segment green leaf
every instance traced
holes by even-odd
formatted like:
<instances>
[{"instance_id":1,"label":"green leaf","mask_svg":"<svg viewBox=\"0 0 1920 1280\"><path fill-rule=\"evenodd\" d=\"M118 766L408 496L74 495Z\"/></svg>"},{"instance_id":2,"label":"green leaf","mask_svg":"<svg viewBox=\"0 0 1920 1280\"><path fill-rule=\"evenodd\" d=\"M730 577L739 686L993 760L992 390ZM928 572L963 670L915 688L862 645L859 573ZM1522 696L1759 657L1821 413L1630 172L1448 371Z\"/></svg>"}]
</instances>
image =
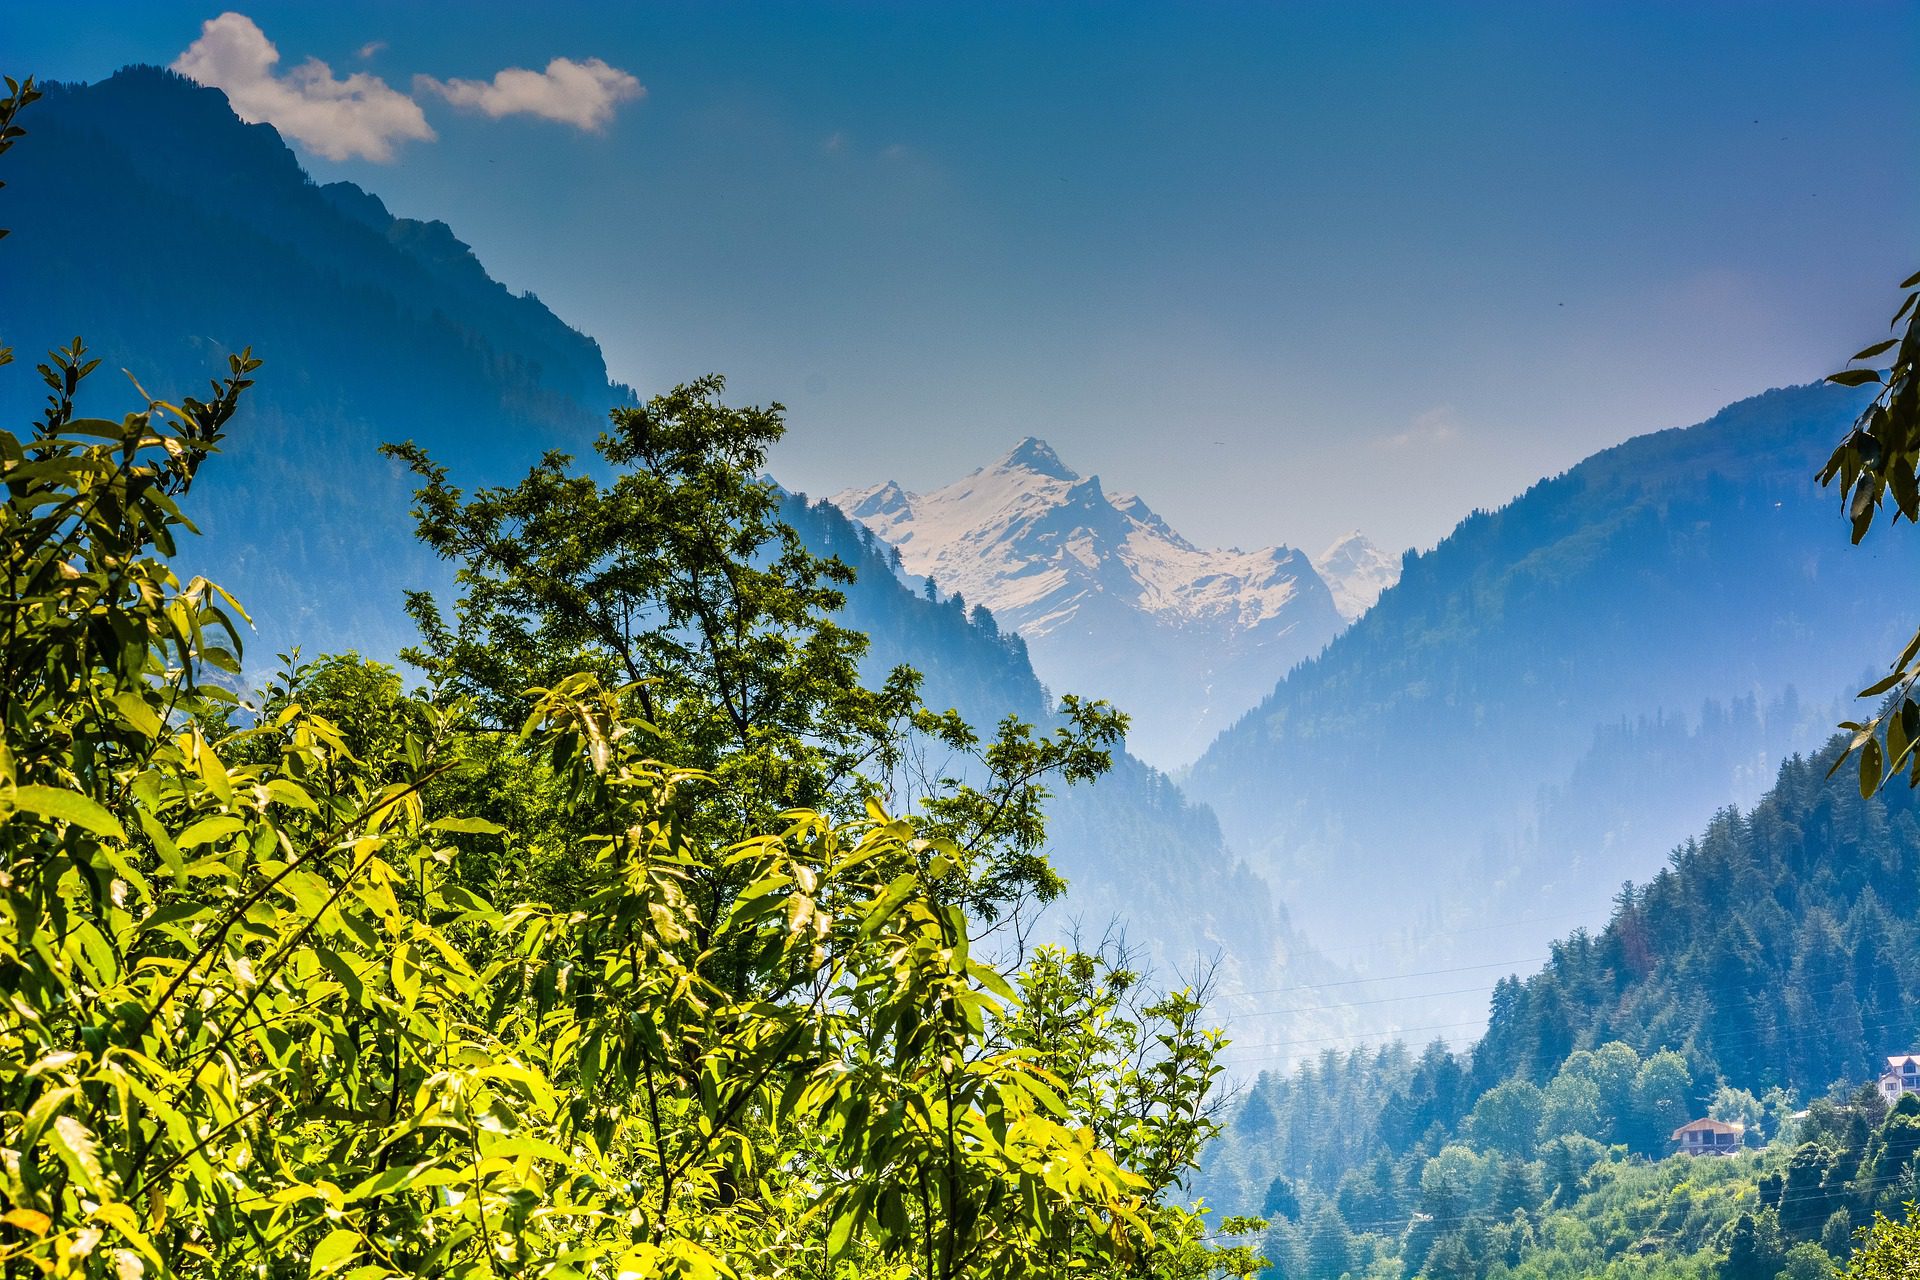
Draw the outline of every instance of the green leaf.
<instances>
[{"instance_id":1,"label":"green leaf","mask_svg":"<svg viewBox=\"0 0 1920 1280\"><path fill-rule=\"evenodd\" d=\"M426 829L431 830L465 834L498 835L506 835L506 828L496 823L476 817L449 817L436 820L427 824Z\"/></svg>"},{"instance_id":2,"label":"green leaf","mask_svg":"<svg viewBox=\"0 0 1920 1280\"><path fill-rule=\"evenodd\" d=\"M837 1260L847 1253L851 1241L856 1214L849 1207L835 1217L829 1232L827 1242L827 1250L829 1257Z\"/></svg>"},{"instance_id":3,"label":"green leaf","mask_svg":"<svg viewBox=\"0 0 1920 1280\"><path fill-rule=\"evenodd\" d=\"M1874 370L1850 370L1830 375L1824 380L1838 385L1851 387L1867 384L1881 384L1880 374Z\"/></svg>"},{"instance_id":4,"label":"green leaf","mask_svg":"<svg viewBox=\"0 0 1920 1280\"><path fill-rule=\"evenodd\" d=\"M364 1001L364 986L361 978L348 961L330 948L317 946L314 953L319 963L343 988L352 1002L357 1005Z\"/></svg>"},{"instance_id":5,"label":"green leaf","mask_svg":"<svg viewBox=\"0 0 1920 1280\"><path fill-rule=\"evenodd\" d=\"M1888 691L1908 676L1904 670L1896 670L1895 672L1858 693L1855 697L1864 698L1875 697Z\"/></svg>"},{"instance_id":6,"label":"green leaf","mask_svg":"<svg viewBox=\"0 0 1920 1280\"><path fill-rule=\"evenodd\" d=\"M417 954L411 944L402 944L393 954L390 970L393 985L407 1008L411 1009L418 1001L421 989L421 971Z\"/></svg>"},{"instance_id":7,"label":"green leaf","mask_svg":"<svg viewBox=\"0 0 1920 1280\"><path fill-rule=\"evenodd\" d=\"M1879 787L1882 773L1882 753L1879 741L1870 737L1860 748L1859 771L1860 792L1863 798L1871 797Z\"/></svg>"},{"instance_id":8,"label":"green leaf","mask_svg":"<svg viewBox=\"0 0 1920 1280\"><path fill-rule=\"evenodd\" d=\"M328 1234L314 1250L310 1265L310 1276L319 1276L336 1270L350 1260L359 1251L360 1237L357 1232L346 1228L338 1228Z\"/></svg>"},{"instance_id":9,"label":"green leaf","mask_svg":"<svg viewBox=\"0 0 1920 1280\"><path fill-rule=\"evenodd\" d=\"M176 838L176 846L182 850L190 849L219 839L227 835L240 831L245 825L238 817L223 815L203 819L191 825Z\"/></svg>"},{"instance_id":10,"label":"green leaf","mask_svg":"<svg viewBox=\"0 0 1920 1280\"><path fill-rule=\"evenodd\" d=\"M273 801L309 812L317 812L317 805L304 789L292 781L282 778L271 778L265 784L266 790Z\"/></svg>"},{"instance_id":11,"label":"green leaf","mask_svg":"<svg viewBox=\"0 0 1920 1280\"><path fill-rule=\"evenodd\" d=\"M55 1119L48 1133L49 1144L66 1165L74 1182L91 1195L98 1197L107 1189L107 1179L100 1161L98 1141L84 1123L71 1114L62 1114Z\"/></svg>"},{"instance_id":12,"label":"green leaf","mask_svg":"<svg viewBox=\"0 0 1920 1280\"><path fill-rule=\"evenodd\" d=\"M880 930L898 907L912 894L917 885L917 876L909 871L896 877L868 909L859 929L863 936L871 936Z\"/></svg>"},{"instance_id":13,"label":"green leaf","mask_svg":"<svg viewBox=\"0 0 1920 1280\"><path fill-rule=\"evenodd\" d=\"M1853 355L1850 359L1854 361L1869 359L1886 351L1896 345L1898 339L1891 338L1875 344Z\"/></svg>"},{"instance_id":14,"label":"green leaf","mask_svg":"<svg viewBox=\"0 0 1920 1280\"><path fill-rule=\"evenodd\" d=\"M184 887L186 881L187 865L181 853L158 821L144 809L137 809L136 814L142 829L154 847L164 865L173 875L177 886Z\"/></svg>"},{"instance_id":15,"label":"green leaf","mask_svg":"<svg viewBox=\"0 0 1920 1280\"><path fill-rule=\"evenodd\" d=\"M430 1162L418 1164L392 1167L368 1177L346 1193L344 1202L352 1203L365 1199L384 1196L413 1185L427 1172L438 1167Z\"/></svg>"},{"instance_id":16,"label":"green leaf","mask_svg":"<svg viewBox=\"0 0 1920 1280\"><path fill-rule=\"evenodd\" d=\"M138 732L149 738L158 738L163 732L163 725L158 715L143 698L133 692L122 692L112 697L112 704L125 720Z\"/></svg>"},{"instance_id":17,"label":"green leaf","mask_svg":"<svg viewBox=\"0 0 1920 1280\"><path fill-rule=\"evenodd\" d=\"M123 828L106 809L88 797L73 791L33 784L16 787L10 797L16 809L78 826L96 835L124 841L127 837Z\"/></svg>"}]
</instances>

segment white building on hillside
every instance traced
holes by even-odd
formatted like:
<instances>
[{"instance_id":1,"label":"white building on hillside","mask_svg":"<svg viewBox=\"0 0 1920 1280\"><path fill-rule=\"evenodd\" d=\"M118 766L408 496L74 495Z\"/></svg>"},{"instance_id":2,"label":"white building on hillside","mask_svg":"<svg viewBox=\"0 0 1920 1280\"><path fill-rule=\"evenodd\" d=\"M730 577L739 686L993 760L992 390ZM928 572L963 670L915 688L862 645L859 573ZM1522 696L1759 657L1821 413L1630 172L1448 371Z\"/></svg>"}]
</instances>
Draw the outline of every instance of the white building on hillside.
<instances>
[{"instance_id":1,"label":"white building on hillside","mask_svg":"<svg viewBox=\"0 0 1920 1280\"><path fill-rule=\"evenodd\" d=\"M1907 1093L1920 1093L1920 1052L1903 1055L1892 1055L1887 1058L1887 1068L1880 1079L1880 1087L1884 1098L1890 1103Z\"/></svg>"}]
</instances>

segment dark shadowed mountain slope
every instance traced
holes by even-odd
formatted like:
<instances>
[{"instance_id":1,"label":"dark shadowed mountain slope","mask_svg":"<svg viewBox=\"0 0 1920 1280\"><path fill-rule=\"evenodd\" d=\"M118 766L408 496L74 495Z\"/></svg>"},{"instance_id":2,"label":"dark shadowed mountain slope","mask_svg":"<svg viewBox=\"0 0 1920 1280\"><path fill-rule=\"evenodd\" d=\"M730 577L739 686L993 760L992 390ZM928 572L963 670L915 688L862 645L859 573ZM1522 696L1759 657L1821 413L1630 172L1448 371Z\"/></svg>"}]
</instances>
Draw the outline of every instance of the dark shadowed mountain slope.
<instances>
[{"instance_id":1,"label":"dark shadowed mountain slope","mask_svg":"<svg viewBox=\"0 0 1920 1280\"><path fill-rule=\"evenodd\" d=\"M1277 885L1311 938L1388 938L1429 954L1528 956L1567 916L1593 918L1620 880L1652 873L1665 851L1727 801L1752 802L1779 759L1825 733L1834 705L1909 626L1920 538L1888 536L1851 548L1833 500L1812 476L1861 403L1855 393L1812 387L1771 392L1728 408L1704 425L1637 438L1536 486L1499 512L1476 512L1429 554L1408 557L1403 578L1359 621L1214 743L1192 772L1188 789L1215 808L1227 833Z\"/></svg>"},{"instance_id":2,"label":"dark shadowed mountain slope","mask_svg":"<svg viewBox=\"0 0 1920 1280\"><path fill-rule=\"evenodd\" d=\"M329 643L390 653L405 634L394 607L401 589L439 573L411 540L404 479L374 453L380 441L415 437L473 473L553 447L580 449L627 390L610 384L596 343L566 326L531 295L516 296L492 279L445 225L392 218L378 199L350 185L315 186L271 126L240 123L221 93L152 67L133 67L95 85L55 86L22 118L29 136L10 153L0 280L13 303L9 336L24 364L0 381L0 407L18 421L32 414L43 391L29 369L34 354L82 334L101 363L82 409L116 416L137 399L121 368L158 396L193 394L245 343L267 362L221 466L210 468L200 511L206 538L190 550L191 567L216 568L242 601L271 602L254 653L264 656L323 625Z\"/></svg>"}]
</instances>

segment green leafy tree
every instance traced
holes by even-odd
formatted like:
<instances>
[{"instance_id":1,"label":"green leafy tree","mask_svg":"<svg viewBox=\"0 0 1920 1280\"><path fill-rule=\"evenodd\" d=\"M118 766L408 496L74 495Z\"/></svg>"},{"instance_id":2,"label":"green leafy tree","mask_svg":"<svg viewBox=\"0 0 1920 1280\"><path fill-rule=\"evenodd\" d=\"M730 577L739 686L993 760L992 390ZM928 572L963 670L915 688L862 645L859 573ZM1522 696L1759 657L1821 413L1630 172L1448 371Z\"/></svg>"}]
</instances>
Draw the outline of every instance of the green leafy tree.
<instances>
[{"instance_id":1,"label":"green leafy tree","mask_svg":"<svg viewBox=\"0 0 1920 1280\"><path fill-rule=\"evenodd\" d=\"M1763 1210L1756 1214L1746 1212L1740 1216L1729 1234L1726 1258L1720 1269L1721 1280L1772 1280L1784 1262L1784 1248L1781 1242L1779 1228L1771 1211Z\"/></svg>"},{"instance_id":2,"label":"green leafy tree","mask_svg":"<svg viewBox=\"0 0 1920 1280\"><path fill-rule=\"evenodd\" d=\"M1583 1136L1601 1140L1607 1137L1612 1127L1609 1117L1605 1115L1598 1087L1587 1075L1562 1071L1543 1089L1539 1139L1543 1143L1567 1136Z\"/></svg>"},{"instance_id":3,"label":"green leafy tree","mask_svg":"<svg viewBox=\"0 0 1920 1280\"><path fill-rule=\"evenodd\" d=\"M1766 1106L1750 1091L1723 1084L1715 1092L1708 1108L1708 1116L1727 1123L1742 1124L1751 1136L1764 1134L1769 1124Z\"/></svg>"},{"instance_id":4,"label":"green leafy tree","mask_svg":"<svg viewBox=\"0 0 1920 1280\"><path fill-rule=\"evenodd\" d=\"M1818 1244L1807 1242L1795 1245L1787 1250L1783 1265L1778 1274L1778 1280L1831 1280L1839 1273L1826 1251Z\"/></svg>"},{"instance_id":5,"label":"green leafy tree","mask_svg":"<svg viewBox=\"0 0 1920 1280\"><path fill-rule=\"evenodd\" d=\"M1541 1125L1543 1102L1541 1090L1530 1082L1523 1080L1511 1080L1496 1086L1480 1097L1468 1119L1468 1132L1474 1142L1485 1149L1527 1159L1533 1157Z\"/></svg>"},{"instance_id":6,"label":"green leafy tree","mask_svg":"<svg viewBox=\"0 0 1920 1280\"><path fill-rule=\"evenodd\" d=\"M1353 1267L1353 1240L1346 1224L1332 1204L1323 1204L1313 1216L1306 1243L1306 1273L1315 1280L1338 1280Z\"/></svg>"},{"instance_id":7,"label":"green leafy tree","mask_svg":"<svg viewBox=\"0 0 1920 1280\"><path fill-rule=\"evenodd\" d=\"M1904 1221L1895 1221L1877 1213L1872 1225L1860 1233L1860 1243L1849 1262L1845 1275L1848 1280L1907 1280L1920 1273L1920 1208L1909 1202Z\"/></svg>"},{"instance_id":8,"label":"green leafy tree","mask_svg":"<svg viewBox=\"0 0 1920 1280\"><path fill-rule=\"evenodd\" d=\"M1671 1050L1662 1050L1646 1059L1634 1076L1631 1089L1631 1117L1634 1145L1645 1154L1664 1154L1670 1149L1672 1132L1690 1119L1694 1090L1692 1074L1683 1056Z\"/></svg>"},{"instance_id":9,"label":"green leafy tree","mask_svg":"<svg viewBox=\"0 0 1920 1280\"><path fill-rule=\"evenodd\" d=\"M852 572L839 560L815 556L779 517L779 492L761 477L768 447L785 431L781 406L737 408L722 403L723 380L710 376L614 414L596 449L611 478L601 482L559 452L546 455L518 484L464 493L424 451L410 444L387 447L419 476L416 513L421 539L459 567L452 622L433 598L415 593L408 604L425 637L414 658L448 689L470 696L488 721L511 725L523 690L580 669L630 691L660 755L705 771L714 781L699 797L685 796L680 820L721 843L767 827L785 810L804 807L843 817L862 813L869 798L884 798L971 853L967 905L988 918L1029 896L1048 899L1063 887L1042 854L1048 780L1085 781L1107 770L1126 720L1104 704L1064 698L1059 726L1049 734L1009 717L985 740L958 716L921 706L918 673L900 666L871 690L860 679L867 638L832 621ZM930 744L955 765L927 770L915 744ZM720 911L734 885L709 884L710 912Z\"/></svg>"},{"instance_id":10,"label":"green leafy tree","mask_svg":"<svg viewBox=\"0 0 1920 1280\"><path fill-rule=\"evenodd\" d=\"M1886 366L1851 369L1830 376L1828 381L1845 386L1877 386L1878 392L1818 474L1823 486L1837 481L1856 545L1864 538L1889 494L1894 502L1894 518L1920 523L1920 378L1915 375L1920 356L1920 292L1908 292L1891 321L1892 336L1855 353L1854 362L1887 358ZM1868 721L1842 723L1853 735L1834 769L1856 756L1862 796L1872 795L1888 779L1906 771L1911 785L1920 786L1920 707L1912 695L1920 679L1920 633L1916 633L1893 661L1888 675L1859 693L1861 698L1885 698L1882 710ZM1920 273L1903 280L1901 290L1920 288Z\"/></svg>"}]
</instances>

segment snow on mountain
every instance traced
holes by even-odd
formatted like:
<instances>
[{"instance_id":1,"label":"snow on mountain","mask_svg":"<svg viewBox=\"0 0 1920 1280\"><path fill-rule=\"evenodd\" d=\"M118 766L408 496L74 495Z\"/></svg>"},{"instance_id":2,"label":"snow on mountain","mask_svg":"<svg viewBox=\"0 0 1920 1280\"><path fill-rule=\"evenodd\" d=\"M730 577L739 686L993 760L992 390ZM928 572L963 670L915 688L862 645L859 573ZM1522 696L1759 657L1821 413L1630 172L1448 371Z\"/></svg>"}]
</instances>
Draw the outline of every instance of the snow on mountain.
<instances>
[{"instance_id":1,"label":"snow on mountain","mask_svg":"<svg viewBox=\"0 0 1920 1280\"><path fill-rule=\"evenodd\" d=\"M1262 698L1294 664L1318 651L1345 623L1335 599L1307 556L1291 548L1204 550L1184 539L1134 493L1107 493L1098 477L1080 477L1040 439L1027 438L997 462L933 492L915 495L893 482L838 493L831 501L899 551L903 570L990 609L1000 623L1024 636L1038 674L1056 690L1110 699L1132 716L1129 748L1153 764L1170 768L1193 760L1217 732Z\"/></svg>"},{"instance_id":2,"label":"snow on mountain","mask_svg":"<svg viewBox=\"0 0 1920 1280\"><path fill-rule=\"evenodd\" d=\"M1383 592L1399 580L1402 565L1400 559L1386 554L1356 530L1337 540L1311 562L1331 591L1337 608L1343 619L1350 622L1372 607Z\"/></svg>"}]
</instances>

